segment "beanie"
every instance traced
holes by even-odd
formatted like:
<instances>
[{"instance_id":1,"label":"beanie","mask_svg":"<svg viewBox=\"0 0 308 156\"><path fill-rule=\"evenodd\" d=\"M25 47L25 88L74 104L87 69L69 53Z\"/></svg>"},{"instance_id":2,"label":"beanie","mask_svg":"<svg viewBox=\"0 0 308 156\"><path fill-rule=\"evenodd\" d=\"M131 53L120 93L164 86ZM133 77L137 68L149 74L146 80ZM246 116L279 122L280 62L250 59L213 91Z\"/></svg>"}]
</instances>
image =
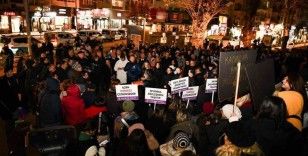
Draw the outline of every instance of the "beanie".
<instances>
[{"instance_id":1,"label":"beanie","mask_svg":"<svg viewBox=\"0 0 308 156\"><path fill-rule=\"evenodd\" d=\"M134 110L135 104L133 101L124 101L122 105L122 108L124 112L130 112Z\"/></svg>"},{"instance_id":2,"label":"beanie","mask_svg":"<svg viewBox=\"0 0 308 156\"><path fill-rule=\"evenodd\" d=\"M242 122L241 121L237 121L235 122L229 123L226 128L225 132L230 142L235 145L239 147L249 147L253 145L256 141L256 137L254 135L252 128L250 128L248 124L246 125Z\"/></svg>"},{"instance_id":3,"label":"beanie","mask_svg":"<svg viewBox=\"0 0 308 156\"><path fill-rule=\"evenodd\" d=\"M181 148L185 149L186 148L190 145L190 141L189 137L186 133L182 132L178 132L180 133L177 133L173 140L173 147L177 148Z\"/></svg>"},{"instance_id":4,"label":"beanie","mask_svg":"<svg viewBox=\"0 0 308 156\"><path fill-rule=\"evenodd\" d=\"M238 120L242 118L242 117L240 109L236 106L235 106L232 104L228 104L222 107L222 114L228 119L230 123L236 121L240 121Z\"/></svg>"}]
</instances>

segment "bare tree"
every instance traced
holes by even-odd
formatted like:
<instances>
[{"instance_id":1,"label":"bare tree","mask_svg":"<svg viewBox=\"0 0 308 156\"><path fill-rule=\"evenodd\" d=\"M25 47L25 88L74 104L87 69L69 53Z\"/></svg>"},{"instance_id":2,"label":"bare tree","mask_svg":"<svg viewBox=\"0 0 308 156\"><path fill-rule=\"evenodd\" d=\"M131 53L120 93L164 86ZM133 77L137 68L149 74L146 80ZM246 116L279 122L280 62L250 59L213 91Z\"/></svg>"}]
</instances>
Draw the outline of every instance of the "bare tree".
<instances>
[{"instance_id":1,"label":"bare tree","mask_svg":"<svg viewBox=\"0 0 308 156\"><path fill-rule=\"evenodd\" d=\"M242 33L243 35L242 40L245 47L251 46L250 45L252 40L254 36L254 32L252 30L255 25L255 20L257 13L257 11L260 5L261 1L262 0L248 0L250 1L246 1L245 7L244 9L245 13L243 16L246 18L243 18L247 20L243 21Z\"/></svg>"},{"instance_id":2,"label":"bare tree","mask_svg":"<svg viewBox=\"0 0 308 156\"><path fill-rule=\"evenodd\" d=\"M283 11L283 22L285 26L286 27L290 27L290 25L294 24L300 20L295 17L299 14L301 6L302 5L304 1L302 0L284 0Z\"/></svg>"},{"instance_id":3,"label":"bare tree","mask_svg":"<svg viewBox=\"0 0 308 156\"><path fill-rule=\"evenodd\" d=\"M192 30L193 28L192 44L195 46L202 46L203 41L205 38L205 32L209 23L212 18L232 3L230 0L163 0L166 5L168 6L172 6L185 9L192 19Z\"/></svg>"},{"instance_id":4,"label":"bare tree","mask_svg":"<svg viewBox=\"0 0 308 156\"><path fill-rule=\"evenodd\" d=\"M131 0L130 9L131 11L130 16L135 17L140 17L138 16L145 17L146 15L150 10L150 5L151 1L149 0Z\"/></svg>"}]
</instances>

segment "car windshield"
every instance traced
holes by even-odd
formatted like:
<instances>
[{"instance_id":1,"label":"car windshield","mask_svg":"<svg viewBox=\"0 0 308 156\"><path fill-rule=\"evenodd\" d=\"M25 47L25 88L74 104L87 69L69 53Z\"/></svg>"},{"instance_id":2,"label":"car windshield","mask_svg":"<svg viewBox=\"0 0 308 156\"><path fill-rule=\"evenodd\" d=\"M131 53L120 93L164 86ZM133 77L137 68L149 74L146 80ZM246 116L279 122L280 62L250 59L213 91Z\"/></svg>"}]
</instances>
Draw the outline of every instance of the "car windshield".
<instances>
[{"instance_id":1,"label":"car windshield","mask_svg":"<svg viewBox=\"0 0 308 156\"><path fill-rule=\"evenodd\" d=\"M15 38L12 40L16 43L27 43L27 38L25 37L18 37L20 38Z\"/></svg>"},{"instance_id":2,"label":"car windshield","mask_svg":"<svg viewBox=\"0 0 308 156\"><path fill-rule=\"evenodd\" d=\"M68 39L73 37L71 34L67 33L62 33L58 35L60 39L61 38L65 38Z\"/></svg>"},{"instance_id":3,"label":"car windshield","mask_svg":"<svg viewBox=\"0 0 308 156\"><path fill-rule=\"evenodd\" d=\"M82 36L86 36L86 32L79 32L79 35Z\"/></svg>"},{"instance_id":4,"label":"car windshield","mask_svg":"<svg viewBox=\"0 0 308 156\"><path fill-rule=\"evenodd\" d=\"M4 43L3 44L7 43L9 39L7 37L3 36L1 36L0 39L0 43Z\"/></svg>"},{"instance_id":5,"label":"car windshield","mask_svg":"<svg viewBox=\"0 0 308 156\"><path fill-rule=\"evenodd\" d=\"M110 33L110 31L106 30L102 30L102 34L109 35Z\"/></svg>"}]
</instances>

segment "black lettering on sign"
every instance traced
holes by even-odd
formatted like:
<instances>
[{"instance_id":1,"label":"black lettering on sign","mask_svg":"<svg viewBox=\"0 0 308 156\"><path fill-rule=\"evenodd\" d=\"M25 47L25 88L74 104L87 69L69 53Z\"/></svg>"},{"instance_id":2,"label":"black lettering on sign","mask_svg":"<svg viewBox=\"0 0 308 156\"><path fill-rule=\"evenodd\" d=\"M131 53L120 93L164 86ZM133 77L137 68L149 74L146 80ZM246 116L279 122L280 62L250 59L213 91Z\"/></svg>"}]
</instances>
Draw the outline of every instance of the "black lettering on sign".
<instances>
[{"instance_id":1,"label":"black lettering on sign","mask_svg":"<svg viewBox=\"0 0 308 156\"><path fill-rule=\"evenodd\" d=\"M247 77L245 73L245 68L250 64L254 64L256 60L257 55L257 51L255 50L246 50L244 51L220 52L219 67L218 90L218 95L219 101L223 101L234 97L234 94L236 85L237 63L241 61L241 73L240 77L239 96L240 96L246 93L249 89L249 85Z\"/></svg>"}]
</instances>

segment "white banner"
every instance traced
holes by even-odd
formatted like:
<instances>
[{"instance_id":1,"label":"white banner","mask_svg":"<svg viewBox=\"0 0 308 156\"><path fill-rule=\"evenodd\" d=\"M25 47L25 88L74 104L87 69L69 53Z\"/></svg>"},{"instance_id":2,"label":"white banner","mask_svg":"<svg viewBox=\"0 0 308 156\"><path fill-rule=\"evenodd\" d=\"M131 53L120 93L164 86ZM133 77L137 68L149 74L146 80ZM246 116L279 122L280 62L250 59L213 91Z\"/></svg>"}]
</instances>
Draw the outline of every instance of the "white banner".
<instances>
[{"instance_id":1,"label":"white banner","mask_svg":"<svg viewBox=\"0 0 308 156\"><path fill-rule=\"evenodd\" d=\"M207 79L206 82L206 92L213 92L217 91L217 79Z\"/></svg>"},{"instance_id":2,"label":"white banner","mask_svg":"<svg viewBox=\"0 0 308 156\"><path fill-rule=\"evenodd\" d=\"M138 86L136 85L116 85L116 91L117 101L134 100L139 100L138 93Z\"/></svg>"},{"instance_id":3,"label":"white banner","mask_svg":"<svg viewBox=\"0 0 308 156\"><path fill-rule=\"evenodd\" d=\"M170 81L171 93L174 94L181 92L188 89L189 85L189 78L187 77L183 78L182 78Z\"/></svg>"},{"instance_id":4,"label":"white banner","mask_svg":"<svg viewBox=\"0 0 308 156\"><path fill-rule=\"evenodd\" d=\"M145 101L146 103L161 104L166 104L167 98L167 89L150 88L145 88Z\"/></svg>"},{"instance_id":5,"label":"white banner","mask_svg":"<svg viewBox=\"0 0 308 156\"><path fill-rule=\"evenodd\" d=\"M197 98L198 94L199 86L192 86L194 87L189 87L188 90L183 91L182 99L187 101L188 100L195 100Z\"/></svg>"}]
</instances>

